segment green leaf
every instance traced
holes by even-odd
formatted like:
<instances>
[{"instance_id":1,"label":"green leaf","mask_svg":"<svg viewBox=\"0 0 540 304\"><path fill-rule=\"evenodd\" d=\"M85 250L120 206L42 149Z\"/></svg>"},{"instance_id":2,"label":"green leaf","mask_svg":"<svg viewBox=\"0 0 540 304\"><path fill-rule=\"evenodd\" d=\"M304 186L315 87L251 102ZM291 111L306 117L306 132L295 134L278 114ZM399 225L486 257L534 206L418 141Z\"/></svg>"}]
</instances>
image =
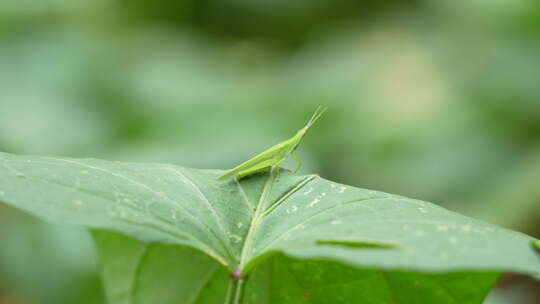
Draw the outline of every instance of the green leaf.
<instances>
[{"instance_id":1,"label":"green leaf","mask_svg":"<svg viewBox=\"0 0 540 304\"><path fill-rule=\"evenodd\" d=\"M227 287L228 273L221 265L199 251L187 246L183 246L167 244L153 244L143 243L119 234L102 231L94 231L93 235L97 242L102 266L102 275L107 294L108 302L116 304L145 303L223 303L224 296Z\"/></svg>"},{"instance_id":2,"label":"green leaf","mask_svg":"<svg viewBox=\"0 0 540 304\"><path fill-rule=\"evenodd\" d=\"M498 275L494 273L459 272L447 274L423 274L401 271L384 271L354 268L334 262L320 260L310 261L294 259L281 255L274 255L255 268L249 279L244 299L246 303L260 304L269 303L387 303L421 303L454 304L481 303L489 290L495 283ZM141 303L154 303L171 304L175 303L222 304L227 292L226 288L229 275L226 269L199 251L186 246L142 243L120 234L103 231L95 231L94 235L97 241L103 270L103 278L107 291L109 303L118 304Z\"/></svg>"},{"instance_id":3,"label":"green leaf","mask_svg":"<svg viewBox=\"0 0 540 304\"><path fill-rule=\"evenodd\" d=\"M232 273L237 269L252 277L274 259L289 259L338 263L349 269L371 269L379 271L430 272L482 272L487 273L507 271L532 275L540 273L540 257L531 246L532 237L462 216L432 204L385 193L357 188L328 181L315 175L301 176L291 174L284 170L254 175L241 180L217 181L222 170L198 170L163 164L122 163L91 159L77 159L12 155L0 153L0 200L50 220L115 231L152 245L147 246L138 244L120 246L109 255L124 248L134 256L125 262L136 268L141 255L148 254L182 260L176 267L190 266L190 253L153 249L154 243L182 245L200 250ZM187 273L191 277L204 277L217 269L200 258ZM139 277L146 282L160 273L157 263L149 273ZM257 280L249 279L245 298L249 298ZM170 281L200 284L194 280L185 280L175 274ZM224 290L224 279L215 277L223 282L215 290ZM144 292L136 290L136 296L144 298ZM116 303L132 303L124 299ZM112 277L113 283L121 279ZM196 288L186 287L194 293Z\"/></svg>"}]
</instances>

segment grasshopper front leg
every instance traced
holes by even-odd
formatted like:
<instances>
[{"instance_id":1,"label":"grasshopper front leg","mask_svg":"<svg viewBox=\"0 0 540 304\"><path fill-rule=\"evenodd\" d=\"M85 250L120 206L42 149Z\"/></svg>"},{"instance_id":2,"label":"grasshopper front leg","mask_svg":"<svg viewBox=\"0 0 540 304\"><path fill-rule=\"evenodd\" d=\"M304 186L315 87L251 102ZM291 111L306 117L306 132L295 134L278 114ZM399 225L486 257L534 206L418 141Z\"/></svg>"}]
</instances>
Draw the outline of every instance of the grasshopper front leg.
<instances>
[{"instance_id":1,"label":"grasshopper front leg","mask_svg":"<svg viewBox=\"0 0 540 304\"><path fill-rule=\"evenodd\" d=\"M297 173L302 166L302 162L301 158L297 156L295 152L294 151L290 153L297 164L297 168L294 171L295 175Z\"/></svg>"}]
</instances>

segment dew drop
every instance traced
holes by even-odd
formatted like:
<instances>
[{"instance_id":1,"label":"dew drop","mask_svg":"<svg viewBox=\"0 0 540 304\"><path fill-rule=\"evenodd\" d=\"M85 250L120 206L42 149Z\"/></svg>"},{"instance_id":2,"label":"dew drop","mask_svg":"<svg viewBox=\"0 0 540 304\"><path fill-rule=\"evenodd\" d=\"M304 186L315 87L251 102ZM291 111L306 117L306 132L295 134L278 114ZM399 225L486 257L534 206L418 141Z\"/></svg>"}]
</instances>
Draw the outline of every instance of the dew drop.
<instances>
[{"instance_id":1,"label":"dew drop","mask_svg":"<svg viewBox=\"0 0 540 304\"><path fill-rule=\"evenodd\" d=\"M238 243L243 239L240 236L232 234L230 234L230 238L232 239L234 243Z\"/></svg>"},{"instance_id":2,"label":"dew drop","mask_svg":"<svg viewBox=\"0 0 540 304\"><path fill-rule=\"evenodd\" d=\"M332 225L337 225L343 223L339 220L334 220L332 221L331 222Z\"/></svg>"},{"instance_id":3,"label":"dew drop","mask_svg":"<svg viewBox=\"0 0 540 304\"><path fill-rule=\"evenodd\" d=\"M449 242L452 243L457 243L458 239L454 236L453 236L449 238Z\"/></svg>"},{"instance_id":4,"label":"dew drop","mask_svg":"<svg viewBox=\"0 0 540 304\"><path fill-rule=\"evenodd\" d=\"M309 203L308 207L312 207L319 203L321 201L317 198L314 199L314 200Z\"/></svg>"},{"instance_id":5,"label":"dew drop","mask_svg":"<svg viewBox=\"0 0 540 304\"><path fill-rule=\"evenodd\" d=\"M340 193L344 193L347 188L345 186L341 186L339 191L337 192Z\"/></svg>"},{"instance_id":6,"label":"dew drop","mask_svg":"<svg viewBox=\"0 0 540 304\"><path fill-rule=\"evenodd\" d=\"M418 211L425 214L429 212L425 209L426 208L421 207L420 208L419 206Z\"/></svg>"},{"instance_id":7,"label":"dew drop","mask_svg":"<svg viewBox=\"0 0 540 304\"><path fill-rule=\"evenodd\" d=\"M241 228L243 227L243 223L242 222L238 222L236 226L240 229Z\"/></svg>"},{"instance_id":8,"label":"dew drop","mask_svg":"<svg viewBox=\"0 0 540 304\"><path fill-rule=\"evenodd\" d=\"M311 193L314 189L312 186L311 188L304 192L304 195L307 195Z\"/></svg>"},{"instance_id":9,"label":"dew drop","mask_svg":"<svg viewBox=\"0 0 540 304\"><path fill-rule=\"evenodd\" d=\"M461 229L464 233L467 233L471 231L472 227L472 226L467 224L467 225L462 226Z\"/></svg>"},{"instance_id":10,"label":"dew drop","mask_svg":"<svg viewBox=\"0 0 540 304\"><path fill-rule=\"evenodd\" d=\"M80 173L83 174L87 174L90 173L86 170L81 170Z\"/></svg>"},{"instance_id":11,"label":"dew drop","mask_svg":"<svg viewBox=\"0 0 540 304\"><path fill-rule=\"evenodd\" d=\"M79 206L83 205L83 201L79 200L76 200L74 201L75 205Z\"/></svg>"},{"instance_id":12,"label":"dew drop","mask_svg":"<svg viewBox=\"0 0 540 304\"><path fill-rule=\"evenodd\" d=\"M0 190L0 196L5 196L5 192Z\"/></svg>"},{"instance_id":13,"label":"dew drop","mask_svg":"<svg viewBox=\"0 0 540 304\"><path fill-rule=\"evenodd\" d=\"M425 232L421 230L418 230L414 233L418 236L424 236L425 234Z\"/></svg>"},{"instance_id":14,"label":"dew drop","mask_svg":"<svg viewBox=\"0 0 540 304\"><path fill-rule=\"evenodd\" d=\"M286 212L289 214L296 212L298 209L299 208L295 205L293 205L293 206L287 209Z\"/></svg>"},{"instance_id":15,"label":"dew drop","mask_svg":"<svg viewBox=\"0 0 540 304\"><path fill-rule=\"evenodd\" d=\"M448 227L444 225L438 225L437 228L438 231L444 232L448 231Z\"/></svg>"}]
</instances>

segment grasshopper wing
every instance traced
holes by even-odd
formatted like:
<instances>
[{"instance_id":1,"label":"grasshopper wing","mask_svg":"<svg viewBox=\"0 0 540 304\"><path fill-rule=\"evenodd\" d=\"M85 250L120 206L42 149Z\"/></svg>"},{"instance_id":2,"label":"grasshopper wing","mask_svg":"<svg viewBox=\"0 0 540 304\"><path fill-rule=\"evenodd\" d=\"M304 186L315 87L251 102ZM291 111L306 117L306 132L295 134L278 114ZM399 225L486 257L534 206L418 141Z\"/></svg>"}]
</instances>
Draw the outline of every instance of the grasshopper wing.
<instances>
[{"instance_id":1,"label":"grasshopper wing","mask_svg":"<svg viewBox=\"0 0 540 304\"><path fill-rule=\"evenodd\" d=\"M240 178L247 175L267 168L280 163L281 160L287 156L288 148L284 143L289 141L285 141L274 146L268 149L252 158L237 166L229 170L224 174L217 179L222 180L234 177L238 177Z\"/></svg>"}]
</instances>

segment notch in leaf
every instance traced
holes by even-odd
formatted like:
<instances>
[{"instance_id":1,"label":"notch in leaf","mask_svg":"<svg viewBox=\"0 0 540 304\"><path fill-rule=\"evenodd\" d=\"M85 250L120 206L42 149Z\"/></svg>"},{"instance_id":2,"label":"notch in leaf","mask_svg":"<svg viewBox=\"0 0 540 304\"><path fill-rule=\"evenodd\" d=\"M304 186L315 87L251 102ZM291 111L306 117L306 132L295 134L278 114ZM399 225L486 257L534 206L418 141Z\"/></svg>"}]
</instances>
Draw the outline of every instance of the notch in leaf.
<instances>
[{"instance_id":1,"label":"notch in leaf","mask_svg":"<svg viewBox=\"0 0 540 304\"><path fill-rule=\"evenodd\" d=\"M317 240L316 243L317 245L321 245L340 246L349 248L370 249L397 249L398 245L385 243L369 241L344 240Z\"/></svg>"},{"instance_id":2,"label":"notch in leaf","mask_svg":"<svg viewBox=\"0 0 540 304\"><path fill-rule=\"evenodd\" d=\"M536 240L532 240L531 239L530 244L533 250L539 254L540 254L540 241Z\"/></svg>"}]
</instances>

